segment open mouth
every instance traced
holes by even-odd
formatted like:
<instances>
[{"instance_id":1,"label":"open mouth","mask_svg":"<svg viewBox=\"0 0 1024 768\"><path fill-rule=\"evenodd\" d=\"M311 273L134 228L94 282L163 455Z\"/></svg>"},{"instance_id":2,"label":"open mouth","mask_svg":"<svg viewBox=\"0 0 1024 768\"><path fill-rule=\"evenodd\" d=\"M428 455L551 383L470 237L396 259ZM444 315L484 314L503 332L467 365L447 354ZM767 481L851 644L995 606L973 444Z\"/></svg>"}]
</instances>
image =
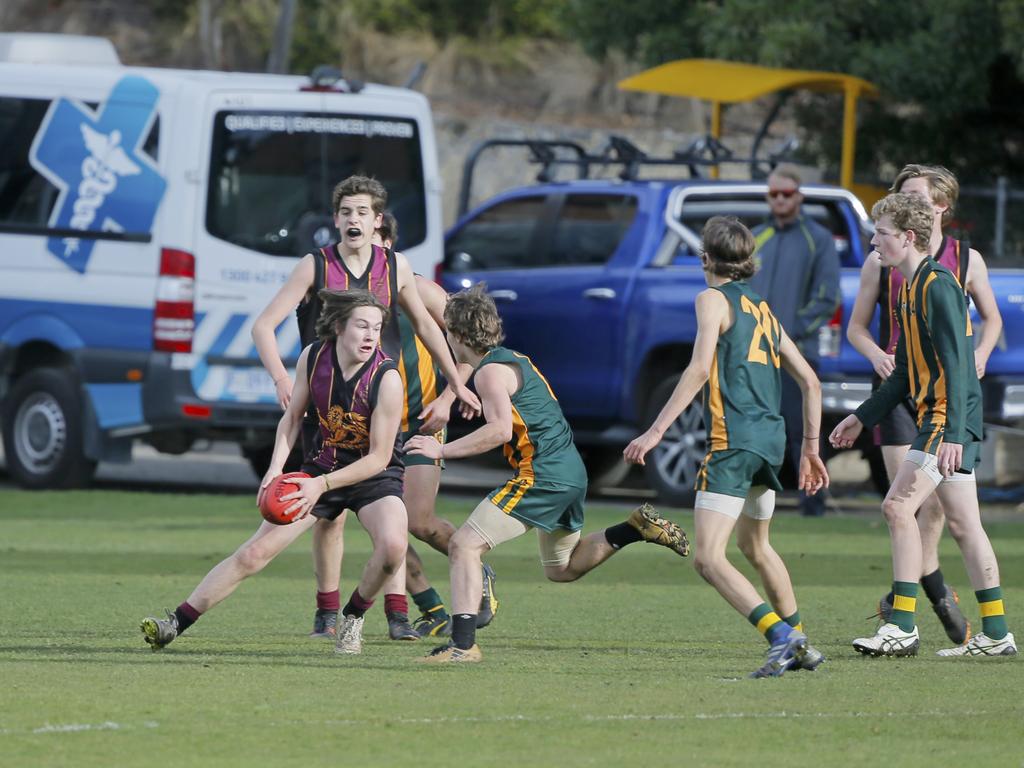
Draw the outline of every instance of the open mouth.
<instances>
[{"instance_id":1,"label":"open mouth","mask_svg":"<svg viewBox=\"0 0 1024 768\"><path fill-rule=\"evenodd\" d=\"M345 230L346 237L351 238L357 238L361 236L362 232L359 228L355 227L350 227Z\"/></svg>"}]
</instances>

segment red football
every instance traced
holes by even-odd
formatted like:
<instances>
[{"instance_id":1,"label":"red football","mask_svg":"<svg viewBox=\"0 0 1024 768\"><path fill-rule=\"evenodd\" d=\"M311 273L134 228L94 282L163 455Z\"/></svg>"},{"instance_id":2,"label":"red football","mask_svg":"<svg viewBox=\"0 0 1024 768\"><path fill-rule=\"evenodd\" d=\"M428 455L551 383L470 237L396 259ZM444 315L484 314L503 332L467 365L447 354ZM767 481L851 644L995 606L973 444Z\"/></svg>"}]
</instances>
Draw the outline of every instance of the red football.
<instances>
[{"instance_id":1,"label":"red football","mask_svg":"<svg viewBox=\"0 0 1024 768\"><path fill-rule=\"evenodd\" d=\"M264 519L271 524L280 525L290 524L301 511L301 506L290 512L286 510L295 503L296 499L282 501L281 497L293 493L298 489L298 484L294 480L298 478L310 478L308 474L300 472L293 472L280 475L273 479L264 491L260 500L259 509Z\"/></svg>"}]
</instances>

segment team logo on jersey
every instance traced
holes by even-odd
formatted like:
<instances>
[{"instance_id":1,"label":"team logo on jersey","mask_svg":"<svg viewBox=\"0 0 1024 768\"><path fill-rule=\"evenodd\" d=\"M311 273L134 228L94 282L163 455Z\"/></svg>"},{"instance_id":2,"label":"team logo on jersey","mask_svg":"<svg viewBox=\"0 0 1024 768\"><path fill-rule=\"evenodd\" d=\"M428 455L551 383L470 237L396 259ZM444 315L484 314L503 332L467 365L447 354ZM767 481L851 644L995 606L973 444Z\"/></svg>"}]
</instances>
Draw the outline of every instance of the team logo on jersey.
<instances>
[{"instance_id":1,"label":"team logo on jersey","mask_svg":"<svg viewBox=\"0 0 1024 768\"><path fill-rule=\"evenodd\" d=\"M49 223L50 228L90 232L124 232L137 235L149 233L158 207L166 188L166 181L158 172L152 159L140 150L154 117L159 93L153 84L139 76L125 76L115 85L108 99L95 111L76 101L61 98L52 103L33 142L29 156L32 166L60 190ZM47 250L78 273L86 270L96 239L70 236L48 238Z\"/></svg>"}]
</instances>

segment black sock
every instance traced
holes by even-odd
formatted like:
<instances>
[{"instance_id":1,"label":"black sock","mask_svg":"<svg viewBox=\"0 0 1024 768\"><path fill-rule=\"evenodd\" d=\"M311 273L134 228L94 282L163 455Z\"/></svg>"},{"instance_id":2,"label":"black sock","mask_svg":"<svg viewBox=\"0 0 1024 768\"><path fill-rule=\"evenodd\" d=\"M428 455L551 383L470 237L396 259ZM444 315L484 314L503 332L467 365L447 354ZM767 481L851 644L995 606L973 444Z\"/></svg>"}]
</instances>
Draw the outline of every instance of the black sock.
<instances>
[{"instance_id":1,"label":"black sock","mask_svg":"<svg viewBox=\"0 0 1024 768\"><path fill-rule=\"evenodd\" d=\"M468 650L475 644L476 614L452 614L453 623L451 636L453 645L462 650Z\"/></svg>"},{"instance_id":2,"label":"black sock","mask_svg":"<svg viewBox=\"0 0 1024 768\"><path fill-rule=\"evenodd\" d=\"M886 595L885 600L886 603L891 606L894 604L894 593L891 589L890 592Z\"/></svg>"},{"instance_id":3,"label":"black sock","mask_svg":"<svg viewBox=\"0 0 1024 768\"><path fill-rule=\"evenodd\" d=\"M608 542L613 548L617 550L629 544L643 540L641 534L637 529L627 522L624 522L605 529L604 534Z\"/></svg>"},{"instance_id":4,"label":"black sock","mask_svg":"<svg viewBox=\"0 0 1024 768\"><path fill-rule=\"evenodd\" d=\"M936 569L935 571L922 577L920 582L928 598L933 605L937 603L946 596L946 585L940 569Z\"/></svg>"}]
</instances>

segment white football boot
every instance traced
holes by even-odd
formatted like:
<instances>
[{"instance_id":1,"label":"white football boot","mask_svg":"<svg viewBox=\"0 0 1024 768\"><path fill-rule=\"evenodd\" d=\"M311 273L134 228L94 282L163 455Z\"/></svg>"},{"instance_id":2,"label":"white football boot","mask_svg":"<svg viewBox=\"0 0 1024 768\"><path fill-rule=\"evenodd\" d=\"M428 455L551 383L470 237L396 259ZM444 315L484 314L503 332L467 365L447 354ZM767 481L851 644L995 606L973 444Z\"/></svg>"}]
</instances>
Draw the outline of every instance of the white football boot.
<instances>
[{"instance_id":1,"label":"white football boot","mask_svg":"<svg viewBox=\"0 0 1024 768\"><path fill-rule=\"evenodd\" d=\"M344 616L342 624L337 630L335 653L351 655L360 654L362 650L362 630L364 622L364 617Z\"/></svg>"},{"instance_id":2,"label":"white football boot","mask_svg":"<svg viewBox=\"0 0 1024 768\"><path fill-rule=\"evenodd\" d=\"M911 632L905 632L896 625L891 623L884 623L872 637L858 638L853 641L853 648L863 654L873 656L916 656L919 648L919 635L916 625Z\"/></svg>"},{"instance_id":3,"label":"white football boot","mask_svg":"<svg viewBox=\"0 0 1024 768\"><path fill-rule=\"evenodd\" d=\"M937 655L945 657L968 656L1012 656L1018 654L1013 634L1009 633L1004 637L998 640L993 640L983 633L979 633L971 638L966 644L937 651Z\"/></svg>"}]
</instances>

